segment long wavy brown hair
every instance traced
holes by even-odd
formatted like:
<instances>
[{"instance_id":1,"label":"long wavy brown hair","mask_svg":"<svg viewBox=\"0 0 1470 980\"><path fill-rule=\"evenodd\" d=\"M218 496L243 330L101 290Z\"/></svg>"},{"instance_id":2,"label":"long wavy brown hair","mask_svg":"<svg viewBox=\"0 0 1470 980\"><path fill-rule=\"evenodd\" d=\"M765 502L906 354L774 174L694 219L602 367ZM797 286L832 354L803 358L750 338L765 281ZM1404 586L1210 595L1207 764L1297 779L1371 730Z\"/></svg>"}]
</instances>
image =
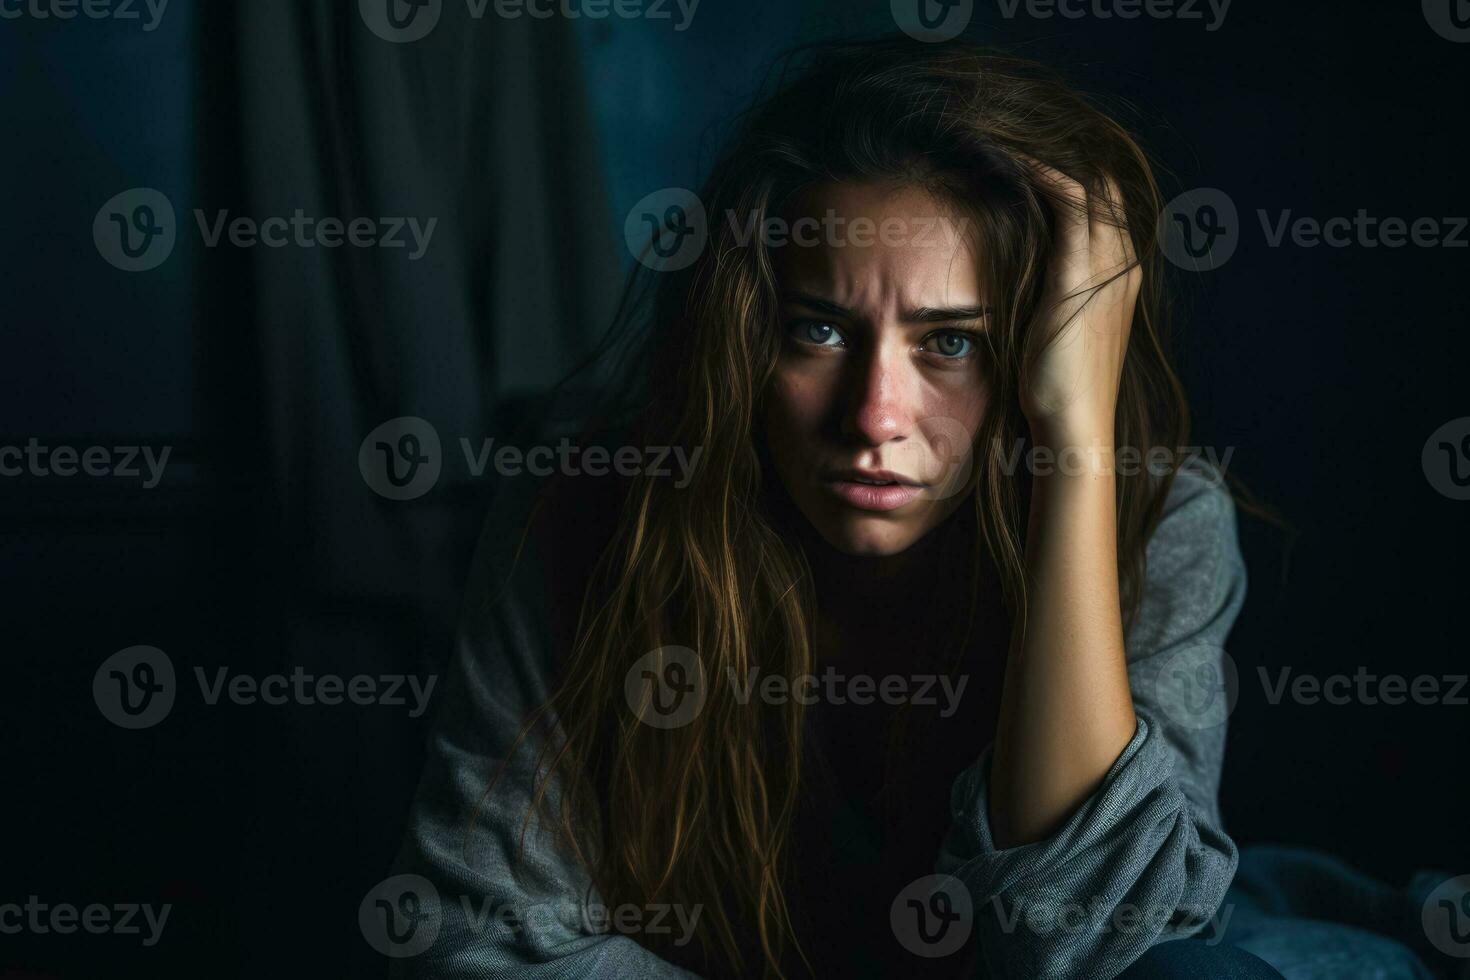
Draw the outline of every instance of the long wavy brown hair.
<instances>
[{"instance_id":1,"label":"long wavy brown hair","mask_svg":"<svg viewBox=\"0 0 1470 980\"><path fill-rule=\"evenodd\" d=\"M1022 158L1041 161L1084 185L1098 219L1126 225L1143 275L1117 401L1116 446L1182 447L1189 427L1186 400L1166 353L1166 305L1156 228L1162 200L1145 151L1100 106L1039 65L965 44L884 40L799 49L780 62L713 169L700 197L708 217L709 240L692 266L655 275L646 345L636 360L646 371L638 425L646 444L701 448L700 463L687 487L653 474L633 479L615 535L601 556L557 690L532 722L555 719L556 737L546 740L533 811L548 815L606 903L702 905L695 941L681 950L645 933L638 942L705 975L790 976L801 951L785 896L792 821L802 778L803 705L741 703L722 679L752 670L792 677L813 672L813 587L806 557L773 517L760 421L762 396L780 350L777 288L769 243L739 234L750 220L779 215L805 187L834 180L918 183L974 219L975 250L993 313L983 343L989 406L976 440L969 484L971 550L994 563L1008 609L1025 622L1023 563L1030 478L1006 463L1008 451L1029 436L1017 393L1051 337L1035 328L1060 204ZM625 677L638 659L671 644L697 650L707 687L702 711L680 728L644 725L625 699ZM1147 540L1157 523L1174 474L1155 479L1145 470L1117 482L1118 556L1124 618L1130 622L1139 604ZM1103 201L1104 178L1114 181L1122 200ZM631 282L620 319L637 306Z\"/></svg>"}]
</instances>

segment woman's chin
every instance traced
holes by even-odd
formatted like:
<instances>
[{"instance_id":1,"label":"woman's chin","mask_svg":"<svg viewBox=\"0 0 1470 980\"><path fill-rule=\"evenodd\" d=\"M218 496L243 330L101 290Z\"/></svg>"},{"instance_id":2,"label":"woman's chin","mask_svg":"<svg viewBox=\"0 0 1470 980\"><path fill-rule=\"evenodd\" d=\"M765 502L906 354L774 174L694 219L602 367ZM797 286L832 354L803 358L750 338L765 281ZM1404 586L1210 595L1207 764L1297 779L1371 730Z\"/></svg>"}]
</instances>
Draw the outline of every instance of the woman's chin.
<instances>
[{"instance_id":1,"label":"woman's chin","mask_svg":"<svg viewBox=\"0 0 1470 980\"><path fill-rule=\"evenodd\" d=\"M923 528L909 522L896 522L890 519L870 516L824 515L824 519L816 525L823 539L836 550L851 557L885 557L900 554L912 546L923 535Z\"/></svg>"}]
</instances>

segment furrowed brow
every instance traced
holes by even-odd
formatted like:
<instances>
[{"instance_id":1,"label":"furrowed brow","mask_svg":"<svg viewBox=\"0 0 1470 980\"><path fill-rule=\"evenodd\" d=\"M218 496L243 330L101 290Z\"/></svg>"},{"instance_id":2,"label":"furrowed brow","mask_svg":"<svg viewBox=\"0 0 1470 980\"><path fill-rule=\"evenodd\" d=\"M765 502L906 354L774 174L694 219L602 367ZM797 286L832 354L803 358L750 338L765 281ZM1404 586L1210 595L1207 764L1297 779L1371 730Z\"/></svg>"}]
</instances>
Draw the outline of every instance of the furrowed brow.
<instances>
[{"instance_id":1,"label":"furrowed brow","mask_svg":"<svg viewBox=\"0 0 1470 980\"><path fill-rule=\"evenodd\" d=\"M923 307L904 313L904 322L929 323L936 323L984 319L992 312L989 306L962 306L964 307L941 308Z\"/></svg>"},{"instance_id":2,"label":"furrowed brow","mask_svg":"<svg viewBox=\"0 0 1470 980\"><path fill-rule=\"evenodd\" d=\"M991 308L983 305L939 308L921 307L903 313L902 322L919 323L938 323L982 320L991 313ZM787 291L782 294L783 301L794 303L835 316L856 319L855 313L841 305L814 295L797 291Z\"/></svg>"},{"instance_id":3,"label":"furrowed brow","mask_svg":"<svg viewBox=\"0 0 1470 980\"><path fill-rule=\"evenodd\" d=\"M782 294L782 300L801 305L833 315L852 319L856 318L852 311L840 305L813 295L796 291L787 291Z\"/></svg>"}]
</instances>

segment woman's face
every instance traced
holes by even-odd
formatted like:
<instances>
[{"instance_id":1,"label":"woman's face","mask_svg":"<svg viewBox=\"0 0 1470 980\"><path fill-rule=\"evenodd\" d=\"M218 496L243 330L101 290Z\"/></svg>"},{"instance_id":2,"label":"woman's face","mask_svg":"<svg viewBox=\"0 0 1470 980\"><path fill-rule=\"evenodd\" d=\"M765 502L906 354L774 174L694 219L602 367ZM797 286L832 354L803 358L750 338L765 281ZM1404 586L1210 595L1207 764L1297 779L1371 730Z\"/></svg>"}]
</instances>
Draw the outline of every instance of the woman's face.
<instances>
[{"instance_id":1,"label":"woman's face","mask_svg":"<svg viewBox=\"0 0 1470 980\"><path fill-rule=\"evenodd\" d=\"M977 334L987 326L978 267L967 239L968 222L951 206L915 186L841 182L809 189L790 213L792 238L772 249L780 296L783 345L765 401L766 434L777 474L796 505L829 544L849 555L888 556L907 549L957 509L969 474L971 449L988 401Z\"/></svg>"}]
</instances>

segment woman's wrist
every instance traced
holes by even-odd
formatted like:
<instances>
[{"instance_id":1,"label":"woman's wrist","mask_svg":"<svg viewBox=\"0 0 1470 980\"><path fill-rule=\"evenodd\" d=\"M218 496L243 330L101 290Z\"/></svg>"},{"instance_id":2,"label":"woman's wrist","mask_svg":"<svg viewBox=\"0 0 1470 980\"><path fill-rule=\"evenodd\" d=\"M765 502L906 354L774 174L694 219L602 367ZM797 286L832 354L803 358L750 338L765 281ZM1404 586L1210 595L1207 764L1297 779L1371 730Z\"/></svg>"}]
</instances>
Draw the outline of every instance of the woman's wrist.
<instances>
[{"instance_id":1,"label":"woman's wrist","mask_svg":"<svg viewBox=\"0 0 1470 980\"><path fill-rule=\"evenodd\" d=\"M1037 465L1033 476L1092 476L1111 475L1115 470L1115 442L1112 411L1072 413L1028 420L1034 453L1047 458L1048 465Z\"/></svg>"}]
</instances>

